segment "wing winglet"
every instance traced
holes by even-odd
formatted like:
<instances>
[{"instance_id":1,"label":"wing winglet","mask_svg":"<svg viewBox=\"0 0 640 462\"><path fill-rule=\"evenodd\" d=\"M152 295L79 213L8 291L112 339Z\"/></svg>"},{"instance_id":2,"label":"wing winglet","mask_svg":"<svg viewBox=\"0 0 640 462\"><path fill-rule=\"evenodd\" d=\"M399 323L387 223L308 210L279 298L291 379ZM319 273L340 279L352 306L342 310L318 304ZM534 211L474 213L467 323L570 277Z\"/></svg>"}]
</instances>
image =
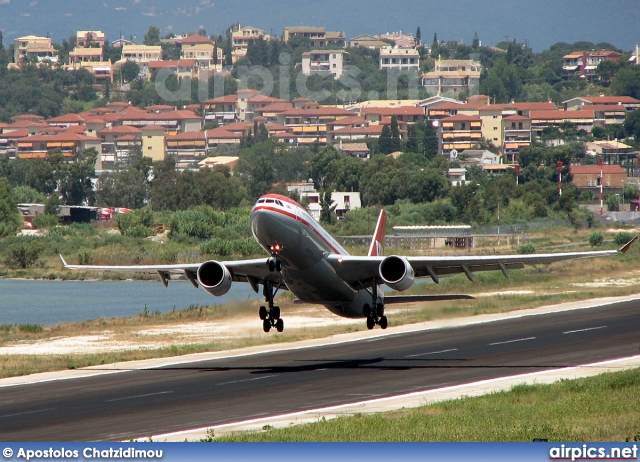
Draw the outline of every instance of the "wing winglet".
<instances>
[{"instance_id":1,"label":"wing winglet","mask_svg":"<svg viewBox=\"0 0 640 462\"><path fill-rule=\"evenodd\" d=\"M65 268L68 268L68 264L67 263L61 254L59 254L60 260L61 258L62 263Z\"/></svg>"},{"instance_id":2,"label":"wing winglet","mask_svg":"<svg viewBox=\"0 0 640 462\"><path fill-rule=\"evenodd\" d=\"M619 252L624 253L626 253L633 244L638 238L638 235L636 235L628 242L619 249Z\"/></svg>"}]
</instances>

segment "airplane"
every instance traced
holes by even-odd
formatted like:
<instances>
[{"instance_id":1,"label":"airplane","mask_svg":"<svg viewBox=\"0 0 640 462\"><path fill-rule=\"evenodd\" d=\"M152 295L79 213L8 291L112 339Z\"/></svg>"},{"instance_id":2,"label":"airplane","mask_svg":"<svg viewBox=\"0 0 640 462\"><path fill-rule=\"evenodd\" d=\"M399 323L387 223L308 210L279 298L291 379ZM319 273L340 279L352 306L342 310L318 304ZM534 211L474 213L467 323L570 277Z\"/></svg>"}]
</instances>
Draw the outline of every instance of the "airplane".
<instances>
[{"instance_id":1,"label":"airplane","mask_svg":"<svg viewBox=\"0 0 640 462\"><path fill-rule=\"evenodd\" d=\"M463 256L383 256L382 251L385 238L386 212L381 210L367 256L352 256L297 202L285 195L267 194L258 199L250 214L251 231L258 244L270 255L266 258L232 261L210 261L188 264L118 266L84 265L69 265L60 254L64 268L75 270L134 272L157 272L165 288L171 279L188 279L195 288L201 287L214 296L225 295L234 282L247 282L257 294L261 286L266 305L260 306L258 313L265 333L274 328L279 332L285 330L279 307L275 305L275 296L279 290L288 290L297 297L297 302L323 305L334 314L349 318L366 318L367 329L372 329L378 324L383 330L389 326L384 307L389 304L422 301L473 299L472 295L460 294L422 295L385 295L380 286L384 284L396 291L404 291L412 286L416 278L429 277L436 283L440 283L440 276L463 272L472 282L476 271L500 270L508 278L510 270L522 268L526 265L549 263L572 259L608 256L626 252L637 238L636 236L618 250L519 255Z\"/></svg>"}]
</instances>

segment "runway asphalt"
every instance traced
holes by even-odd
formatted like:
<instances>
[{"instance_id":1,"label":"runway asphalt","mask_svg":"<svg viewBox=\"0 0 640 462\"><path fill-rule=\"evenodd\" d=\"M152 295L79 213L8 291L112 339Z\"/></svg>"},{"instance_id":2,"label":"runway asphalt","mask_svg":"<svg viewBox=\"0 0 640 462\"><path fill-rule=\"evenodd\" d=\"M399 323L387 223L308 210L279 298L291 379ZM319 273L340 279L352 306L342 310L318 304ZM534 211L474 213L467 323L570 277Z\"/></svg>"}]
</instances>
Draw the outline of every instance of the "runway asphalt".
<instances>
[{"instance_id":1,"label":"runway asphalt","mask_svg":"<svg viewBox=\"0 0 640 462\"><path fill-rule=\"evenodd\" d=\"M130 363L94 368L74 374L47 374L36 377L0 381L0 438L4 441L88 441L117 440L178 432L185 429L216 426L256 419L434 390L502 377L546 371L638 355L640 344L640 300L635 299L593 308L579 309L527 316L518 313L510 319L482 322L472 318L471 323L438 329L391 329L369 333L363 337L352 336L338 343L298 348L281 347L276 351L239 355L227 354L200 361L172 360L181 362L158 367L168 360L145 364Z\"/></svg>"}]
</instances>

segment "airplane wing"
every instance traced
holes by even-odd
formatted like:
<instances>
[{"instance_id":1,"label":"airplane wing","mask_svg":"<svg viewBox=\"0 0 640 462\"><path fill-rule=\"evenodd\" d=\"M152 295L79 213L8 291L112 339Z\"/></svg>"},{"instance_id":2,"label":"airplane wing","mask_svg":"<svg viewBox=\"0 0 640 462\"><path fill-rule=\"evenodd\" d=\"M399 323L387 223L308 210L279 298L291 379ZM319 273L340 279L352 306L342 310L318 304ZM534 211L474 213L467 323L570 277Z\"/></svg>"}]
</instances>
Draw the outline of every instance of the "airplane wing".
<instances>
[{"instance_id":1,"label":"airplane wing","mask_svg":"<svg viewBox=\"0 0 640 462\"><path fill-rule=\"evenodd\" d=\"M439 283L439 276L460 273L464 273L468 279L473 280L475 272L482 271L501 270L507 278L510 269L523 269L525 265L544 264L566 260L609 256L621 253L625 253L638 237L638 235L618 250L515 255L467 256L404 257L399 257L406 260L414 270L416 277L431 277L434 282ZM382 256L352 256L330 255L327 258L337 273L347 282L358 288L371 287L374 276L378 284L385 282L380 273L380 265L386 257Z\"/></svg>"},{"instance_id":2,"label":"airplane wing","mask_svg":"<svg viewBox=\"0 0 640 462\"><path fill-rule=\"evenodd\" d=\"M197 288L197 272L202 263L159 265L125 265L119 266L97 265L69 265L60 254L64 267L68 269L94 271L111 272L157 273L166 288L169 280L182 279L187 279ZM228 269L233 281L240 282L249 282L254 290L258 293L257 286L267 280L280 289L288 289L282 280L280 273L269 271L265 258L219 262Z\"/></svg>"}]
</instances>

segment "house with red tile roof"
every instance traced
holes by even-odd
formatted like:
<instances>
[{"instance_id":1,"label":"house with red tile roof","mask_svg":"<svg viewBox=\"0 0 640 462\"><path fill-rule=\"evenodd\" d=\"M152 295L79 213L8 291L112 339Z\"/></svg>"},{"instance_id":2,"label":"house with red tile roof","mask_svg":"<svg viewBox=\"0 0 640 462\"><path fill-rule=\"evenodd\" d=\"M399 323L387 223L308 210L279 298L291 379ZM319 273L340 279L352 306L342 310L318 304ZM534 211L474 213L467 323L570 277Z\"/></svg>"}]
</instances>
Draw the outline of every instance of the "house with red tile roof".
<instances>
[{"instance_id":1,"label":"house with red tile roof","mask_svg":"<svg viewBox=\"0 0 640 462\"><path fill-rule=\"evenodd\" d=\"M181 168L185 168L197 166L197 163L207 157L208 153L207 139L206 132L201 131L195 132L188 132L171 135L165 137L165 151L167 157L173 157L176 161L176 167Z\"/></svg>"},{"instance_id":2,"label":"house with red tile roof","mask_svg":"<svg viewBox=\"0 0 640 462\"><path fill-rule=\"evenodd\" d=\"M623 106L628 111L632 111L640 108L640 100L627 96L607 96L601 95L599 96L589 96L575 97L562 103L565 110L590 109L588 106L595 105Z\"/></svg>"},{"instance_id":3,"label":"house with red tile roof","mask_svg":"<svg viewBox=\"0 0 640 462\"><path fill-rule=\"evenodd\" d=\"M600 186L600 179L601 167L597 165L584 165L586 166L570 165L570 173L573 177L572 182L577 188L590 188L594 190L599 190ZM620 165L602 165L602 187L608 189L622 189L623 184L627 179L627 173Z\"/></svg>"}]
</instances>

